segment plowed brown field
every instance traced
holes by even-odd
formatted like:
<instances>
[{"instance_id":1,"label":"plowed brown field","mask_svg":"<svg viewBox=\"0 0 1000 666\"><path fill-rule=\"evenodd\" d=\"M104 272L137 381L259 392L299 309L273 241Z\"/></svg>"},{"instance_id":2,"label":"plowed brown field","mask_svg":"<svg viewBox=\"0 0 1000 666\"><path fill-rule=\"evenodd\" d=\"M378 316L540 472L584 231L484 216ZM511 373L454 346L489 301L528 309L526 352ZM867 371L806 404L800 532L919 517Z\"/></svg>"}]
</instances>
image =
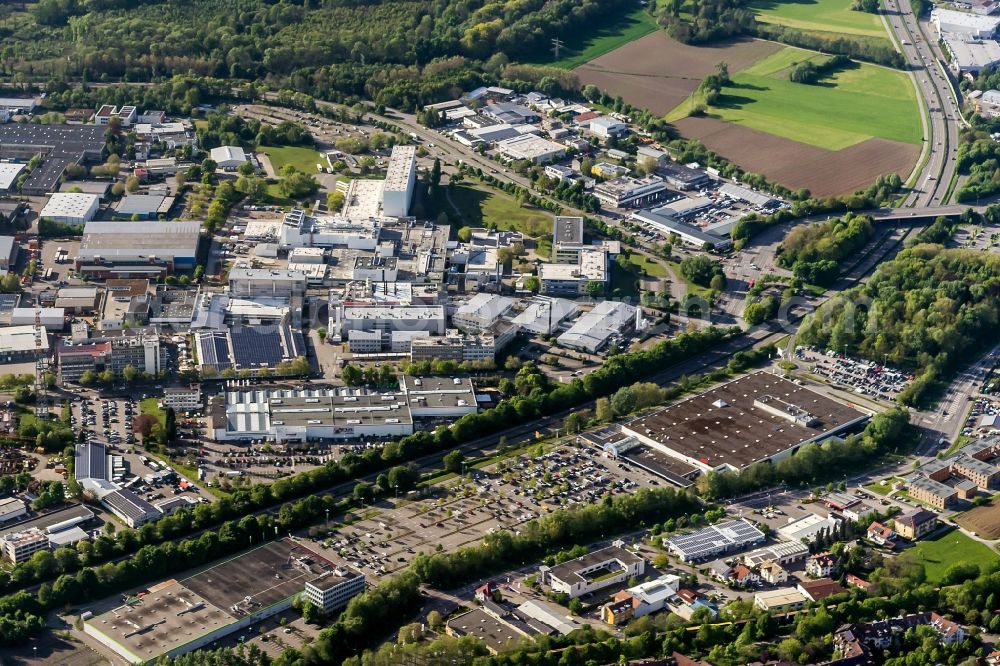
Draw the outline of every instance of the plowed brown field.
<instances>
[{"instance_id":1,"label":"plowed brown field","mask_svg":"<svg viewBox=\"0 0 1000 666\"><path fill-rule=\"evenodd\" d=\"M619 95L633 105L646 108L660 115L666 114L687 98L697 87L703 78L714 71L718 62L727 62L730 72L736 72L781 49L782 45L758 40L739 40L706 46L690 46L674 41L661 29L574 69L583 84L591 84L613 95Z\"/></svg>"},{"instance_id":2,"label":"plowed brown field","mask_svg":"<svg viewBox=\"0 0 1000 666\"><path fill-rule=\"evenodd\" d=\"M698 139L707 147L747 170L765 175L768 179L793 189L808 188L814 197L848 193L867 187L877 176L894 172L906 180L919 154L920 146L877 138L870 139L840 151L831 151L706 117L687 117L674 124L682 136Z\"/></svg>"}]
</instances>

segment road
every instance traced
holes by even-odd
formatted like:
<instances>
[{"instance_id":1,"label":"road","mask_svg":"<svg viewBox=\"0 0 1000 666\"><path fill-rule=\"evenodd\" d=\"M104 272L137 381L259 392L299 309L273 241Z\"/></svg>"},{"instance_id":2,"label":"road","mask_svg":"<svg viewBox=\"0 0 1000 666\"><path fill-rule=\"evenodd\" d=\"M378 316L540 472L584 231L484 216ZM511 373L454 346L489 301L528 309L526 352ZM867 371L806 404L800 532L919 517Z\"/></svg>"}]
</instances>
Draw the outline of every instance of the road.
<instances>
[{"instance_id":1,"label":"road","mask_svg":"<svg viewBox=\"0 0 1000 666\"><path fill-rule=\"evenodd\" d=\"M942 64L944 60L939 51L935 39L928 35L913 12L910 3L905 0L886 0L885 13L889 26L897 35L915 83L929 114L929 136L925 137L929 153L926 163L919 173L911 191L904 201L903 207L924 206L944 206L947 202L946 195L955 172L958 142L959 123L964 122L950 78Z\"/></svg>"}]
</instances>

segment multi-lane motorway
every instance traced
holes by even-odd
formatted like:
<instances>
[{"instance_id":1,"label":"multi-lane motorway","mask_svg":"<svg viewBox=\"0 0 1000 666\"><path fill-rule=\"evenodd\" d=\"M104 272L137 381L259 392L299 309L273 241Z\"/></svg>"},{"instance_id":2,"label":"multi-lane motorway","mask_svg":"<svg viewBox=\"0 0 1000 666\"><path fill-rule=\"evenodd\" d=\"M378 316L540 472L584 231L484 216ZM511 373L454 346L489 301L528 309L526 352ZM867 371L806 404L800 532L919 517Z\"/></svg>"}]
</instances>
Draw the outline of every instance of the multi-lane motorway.
<instances>
[{"instance_id":1,"label":"multi-lane motorway","mask_svg":"<svg viewBox=\"0 0 1000 666\"><path fill-rule=\"evenodd\" d=\"M958 142L959 123L963 122L953 86L941 63L943 62L934 39L925 33L907 0L886 0L885 15L891 30L895 32L929 116L929 126L925 128L925 147L922 157L926 155L926 160L910 193L903 202L904 207L933 207L945 205L950 184L955 172Z\"/></svg>"}]
</instances>

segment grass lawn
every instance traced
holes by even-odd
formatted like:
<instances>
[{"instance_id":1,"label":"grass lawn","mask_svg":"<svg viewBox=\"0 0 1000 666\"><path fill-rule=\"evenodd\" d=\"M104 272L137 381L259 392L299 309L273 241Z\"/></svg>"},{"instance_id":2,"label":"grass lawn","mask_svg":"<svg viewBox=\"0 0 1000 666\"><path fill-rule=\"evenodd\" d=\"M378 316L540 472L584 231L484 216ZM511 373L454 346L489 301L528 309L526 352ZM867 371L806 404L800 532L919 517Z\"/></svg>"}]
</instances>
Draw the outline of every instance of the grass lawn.
<instances>
[{"instance_id":1,"label":"grass lawn","mask_svg":"<svg viewBox=\"0 0 1000 666\"><path fill-rule=\"evenodd\" d=\"M450 189L450 198L462 215L461 226L480 227L492 225L501 230L514 230L535 238L552 234L552 217L550 213L531 207L521 207L513 197L502 192L482 189L466 185L460 185Z\"/></svg>"},{"instance_id":2,"label":"grass lawn","mask_svg":"<svg viewBox=\"0 0 1000 666\"><path fill-rule=\"evenodd\" d=\"M693 294L707 301L711 294L711 289L695 284L684 277L680 268L680 262L672 261L668 262L672 274L671 278L675 281L679 281L685 285L685 293Z\"/></svg>"},{"instance_id":3,"label":"grass lawn","mask_svg":"<svg viewBox=\"0 0 1000 666\"><path fill-rule=\"evenodd\" d=\"M866 485L863 487L869 491L881 495L886 495L892 491L893 479L885 480L879 482Z\"/></svg>"},{"instance_id":4,"label":"grass lawn","mask_svg":"<svg viewBox=\"0 0 1000 666\"><path fill-rule=\"evenodd\" d=\"M629 262L635 266L639 273L653 277L667 277L669 273L665 267L660 263L655 261L644 255L634 253L629 254Z\"/></svg>"},{"instance_id":5,"label":"grass lawn","mask_svg":"<svg viewBox=\"0 0 1000 666\"><path fill-rule=\"evenodd\" d=\"M280 172L285 165L292 164L297 170L310 174L318 174L317 163L325 163L325 160L316 149L297 146L264 146L259 149L268 155L271 163L276 173Z\"/></svg>"},{"instance_id":6,"label":"grass lawn","mask_svg":"<svg viewBox=\"0 0 1000 666\"><path fill-rule=\"evenodd\" d=\"M888 40L888 36L878 15L851 10L852 0L755 0L748 6L757 11L759 20L763 22L777 24L800 30L815 32L837 33L839 35L854 35Z\"/></svg>"},{"instance_id":7,"label":"grass lawn","mask_svg":"<svg viewBox=\"0 0 1000 666\"><path fill-rule=\"evenodd\" d=\"M298 204L292 199L285 197L281 192L277 182L268 182L266 188L268 203L275 205L289 208Z\"/></svg>"},{"instance_id":8,"label":"grass lawn","mask_svg":"<svg viewBox=\"0 0 1000 666\"><path fill-rule=\"evenodd\" d=\"M646 35L657 29L655 19L640 6L636 6L632 11L622 14L616 20L593 22L586 28L571 35L560 35L564 42L560 60L554 61L546 57L533 60L534 64L553 66L566 69L572 69L601 56L623 45Z\"/></svg>"},{"instance_id":9,"label":"grass lawn","mask_svg":"<svg viewBox=\"0 0 1000 666\"><path fill-rule=\"evenodd\" d=\"M622 269L615 260L610 263L610 285L611 291L610 296L621 299L628 298L633 303L638 301L639 296L639 292L636 285L639 278L635 273Z\"/></svg>"},{"instance_id":10,"label":"grass lawn","mask_svg":"<svg viewBox=\"0 0 1000 666\"><path fill-rule=\"evenodd\" d=\"M158 398L148 398L140 401L140 412L143 414L147 414L155 416L161 428L165 427L166 412L158 406Z\"/></svg>"},{"instance_id":11,"label":"grass lawn","mask_svg":"<svg viewBox=\"0 0 1000 666\"><path fill-rule=\"evenodd\" d=\"M780 51L731 76L732 84L726 87L716 104L707 109L710 116L785 138L831 150L840 150L874 137L920 145L922 136L919 108L912 85L902 72L863 63L837 73L815 85L794 83L788 80L788 71L795 62L825 57L813 52L786 46ZM692 105L687 99L667 116L668 122L686 116Z\"/></svg>"},{"instance_id":12,"label":"grass lawn","mask_svg":"<svg viewBox=\"0 0 1000 666\"><path fill-rule=\"evenodd\" d=\"M944 574L951 565L960 562L974 562L983 567L998 559L998 555L985 545L965 535L957 530L953 530L941 536L928 540L920 541L912 550L918 560L924 565L928 582L932 583L941 581Z\"/></svg>"}]
</instances>

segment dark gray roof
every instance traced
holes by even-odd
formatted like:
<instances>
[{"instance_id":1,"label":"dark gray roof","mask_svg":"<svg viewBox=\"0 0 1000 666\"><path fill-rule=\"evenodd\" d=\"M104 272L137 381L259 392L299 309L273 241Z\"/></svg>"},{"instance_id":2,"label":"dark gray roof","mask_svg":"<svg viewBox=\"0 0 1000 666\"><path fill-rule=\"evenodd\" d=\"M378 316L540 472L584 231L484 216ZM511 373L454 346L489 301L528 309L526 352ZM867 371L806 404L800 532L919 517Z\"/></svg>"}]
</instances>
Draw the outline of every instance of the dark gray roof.
<instances>
[{"instance_id":1,"label":"dark gray roof","mask_svg":"<svg viewBox=\"0 0 1000 666\"><path fill-rule=\"evenodd\" d=\"M74 470L75 476L78 480L93 479L108 480L106 450L104 444L96 441L77 445L75 453L75 466Z\"/></svg>"}]
</instances>

